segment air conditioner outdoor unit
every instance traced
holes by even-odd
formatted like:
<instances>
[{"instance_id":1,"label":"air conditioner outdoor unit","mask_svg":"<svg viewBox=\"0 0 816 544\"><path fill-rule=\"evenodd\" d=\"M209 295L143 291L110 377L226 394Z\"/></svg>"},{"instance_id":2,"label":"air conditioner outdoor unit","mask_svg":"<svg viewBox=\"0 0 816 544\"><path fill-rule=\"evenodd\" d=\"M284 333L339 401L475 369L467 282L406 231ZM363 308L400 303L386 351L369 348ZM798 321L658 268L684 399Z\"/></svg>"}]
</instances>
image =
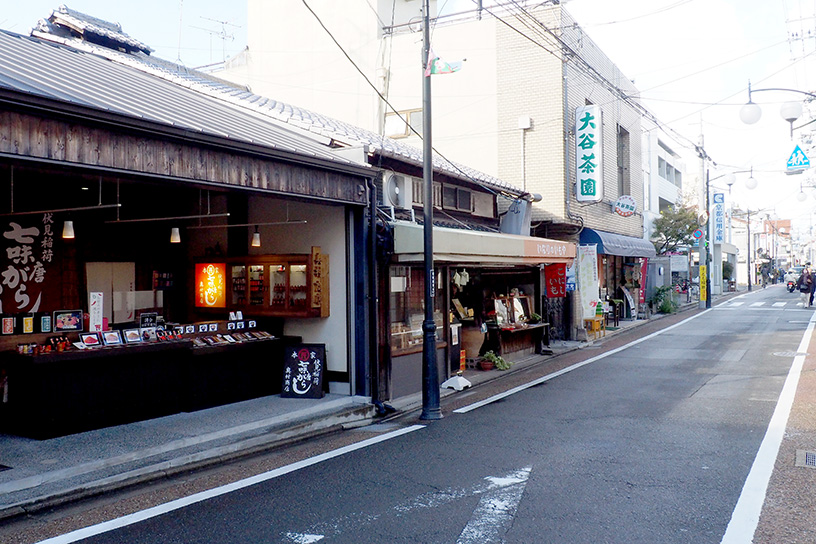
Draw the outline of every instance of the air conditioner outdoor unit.
<instances>
[{"instance_id":1,"label":"air conditioner outdoor unit","mask_svg":"<svg viewBox=\"0 0 816 544\"><path fill-rule=\"evenodd\" d=\"M382 200L382 205L388 207L393 207L397 209L411 209L413 201L412 195L413 185L411 178L391 172L386 172L383 177L381 190Z\"/></svg>"}]
</instances>

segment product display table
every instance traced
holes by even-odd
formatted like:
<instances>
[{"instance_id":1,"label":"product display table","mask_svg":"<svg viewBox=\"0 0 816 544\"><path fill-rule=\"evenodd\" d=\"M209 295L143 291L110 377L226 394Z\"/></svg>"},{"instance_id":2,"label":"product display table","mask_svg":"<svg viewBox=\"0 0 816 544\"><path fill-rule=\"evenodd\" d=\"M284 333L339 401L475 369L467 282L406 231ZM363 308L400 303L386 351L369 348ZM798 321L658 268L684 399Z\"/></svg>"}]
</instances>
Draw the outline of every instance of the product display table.
<instances>
[{"instance_id":1,"label":"product display table","mask_svg":"<svg viewBox=\"0 0 816 544\"><path fill-rule=\"evenodd\" d=\"M6 371L8 383L8 402L0 406L0 424L4 432L42 439L95 429L279 393L281 389L284 344L300 342L300 338L286 337L220 346L194 347L190 340L181 340L33 355L21 355L14 351L0 352L0 367Z\"/></svg>"}]
</instances>

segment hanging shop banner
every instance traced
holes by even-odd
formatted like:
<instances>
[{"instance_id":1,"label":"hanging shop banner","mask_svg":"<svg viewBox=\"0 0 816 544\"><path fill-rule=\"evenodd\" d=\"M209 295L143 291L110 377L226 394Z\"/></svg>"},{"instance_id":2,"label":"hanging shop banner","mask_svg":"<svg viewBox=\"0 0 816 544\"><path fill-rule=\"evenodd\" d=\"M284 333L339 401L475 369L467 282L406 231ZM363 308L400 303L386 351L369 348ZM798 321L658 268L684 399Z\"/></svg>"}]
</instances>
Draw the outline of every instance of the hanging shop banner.
<instances>
[{"instance_id":1,"label":"hanging shop banner","mask_svg":"<svg viewBox=\"0 0 816 544\"><path fill-rule=\"evenodd\" d=\"M324 397L323 386L323 379L325 360L325 344L300 344L284 348L284 371L281 398L320 398Z\"/></svg>"},{"instance_id":2,"label":"hanging shop banner","mask_svg":"<svg viewBox=\"0 0 816 544\"><path fill-rule=\"evenodd\" d=\"M548 298L562 298L566 296L566 264L564 263L549 264L545 268L545 279L547 292L546 294Z\"/></svg>"},{"instance_id":3,"label":"hanging shop banner","mask_svg":"<svg viewBox=\"0 0 816 544\"><path fill-rule=\"evenodd\" d=\"M644 304L646 303L646 293L648 286L647 284L648 280L648 258L641 258L641 276L639 294L639 303Z\"/></svg>"},{"instance_id":4,"label":"hanging shop banner","mask_svg":"<svg viewBox=\"0 0 816 544\"><path fill-rule=\"evenodd\" d=\"M575 124L576 150L576 167L577 189L576 197L579 202L599 202L603 197L603 170L602 159L603 135L602 116L600 107L596 105L588 105L576 108Z\"/></svg>"},{"instance_id":5,"label":"hanging shop banner","mask_svg":"<svg viewBox=\"0 0 816 544\"><path fill-rule=\"evenodd\" d=\"M595 316L599 297L599 279L597 265L597 244L590 244L578 246L578 286L582 307L583 318L588 319Z\"/></svg>"},{"instance_id":6,"label":"hanging shop banner","mask_svg":"<svg viewBox=\"0 0 816 544\"><path fill-rule=\"evenodd\" d=\"M46 281L55 258L54 247L53 214L47 213L38 216L34 215L4 220L0 225L2 232L0 246L4 250L0 255L0 313L33 313L56 302L45 300L54 297L48 297L49 291L56 291L56 297L59 297L58 273L52 282Z\"/></svg>"},{"instance_id":7,"label":"hanging shop banner","mask_svg":"<svg viewBox=\"0 0 816 544\"><path fill-rule=\"evenodd\" d=\"M577 279L577 260L573 260L571 265L567 267L566 272L566 292L573 292L577 289L576 285Z\"/></svg>"},{"instance_id":8,"label":"hanging shop banner","mask_svg":"<svg viewBox=\"0 0 816 544\"><path fill-rule=\"evenodd\" d=\"M196 274L195 272L197 294L195 303L196 307L217 308L224 308L226 304L225 281L225 277L226 263L202 263L196 265Z\"/></svg>"},{"instance_id":9,"label":"hanging shop banner","mask_svg":"<svg viewBox=\"0 0 816 544\"><path fill-rule=\"evenodd\" d=\"M699 265L700 301L707 301L707 265Z\"/></svg>"}]
</instances>

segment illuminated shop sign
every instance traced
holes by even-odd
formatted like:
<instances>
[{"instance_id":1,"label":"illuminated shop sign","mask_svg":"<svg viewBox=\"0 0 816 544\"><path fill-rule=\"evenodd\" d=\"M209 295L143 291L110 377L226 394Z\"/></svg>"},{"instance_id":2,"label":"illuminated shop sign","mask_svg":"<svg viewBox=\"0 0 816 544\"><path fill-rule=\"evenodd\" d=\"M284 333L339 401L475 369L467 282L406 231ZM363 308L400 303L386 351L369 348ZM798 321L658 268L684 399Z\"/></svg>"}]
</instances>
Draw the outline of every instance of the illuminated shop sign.
<instances>
[{"instance_id":1,"label":"illuminated shop sign","mask_svg":"<svg viewBox=\"0 0 816 544\"><path fill-rule=\"evenodd\" d=\"M217 308L224 308L226 299L225 292L225 277L226 263L204 263L196 265L196 287L197 285L196 307Z\"/></svg>"}]
</instances>

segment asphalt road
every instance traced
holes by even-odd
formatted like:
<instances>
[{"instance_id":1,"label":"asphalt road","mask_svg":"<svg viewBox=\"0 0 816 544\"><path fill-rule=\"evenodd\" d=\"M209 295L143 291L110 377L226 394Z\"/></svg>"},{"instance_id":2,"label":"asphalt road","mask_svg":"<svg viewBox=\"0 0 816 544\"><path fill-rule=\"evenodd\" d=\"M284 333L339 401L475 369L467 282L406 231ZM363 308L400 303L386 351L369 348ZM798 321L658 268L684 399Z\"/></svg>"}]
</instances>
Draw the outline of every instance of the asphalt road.
<instances>
[{"instance_id":1,"label":"asphalt road","mask_svg":"<svg viewBox=\"0 0 816 544\"><path fill-rule=\"evenodd\" d=\"M122 518L85 532L56 537L48 542L129 543L383 543L721 543L741 495L751 470L813 311L796 307L797 298L778 286L738 297L654 334L643 333L636 344L598 356L601 350L586 349L575 355L575 369L474 409L468 404L484 397L486 392L464 392L455 402L458 413L445 409L445 419L424 425L413 418L356 432L359 438L344 450L329 452L228 487L223 487Z\"/></svg>"}]
</instances>

